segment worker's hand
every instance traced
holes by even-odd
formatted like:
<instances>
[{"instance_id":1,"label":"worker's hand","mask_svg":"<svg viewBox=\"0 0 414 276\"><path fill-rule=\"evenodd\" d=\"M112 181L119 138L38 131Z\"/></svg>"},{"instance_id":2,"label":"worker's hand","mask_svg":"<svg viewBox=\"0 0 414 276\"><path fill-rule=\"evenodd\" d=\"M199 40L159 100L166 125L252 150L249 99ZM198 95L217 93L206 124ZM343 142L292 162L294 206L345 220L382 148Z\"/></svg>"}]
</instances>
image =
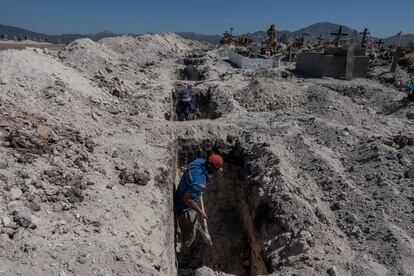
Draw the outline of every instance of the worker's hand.
<instances>
[{"instance_id":1,"label":"worker's hand","mask_svg":"<svg viewBox=\"0 0 414 276\"><path fill-rule=\"evenodd\" d=\"M207 221L208 218L206 214L202 211L202 212L199 213L199 214L202 219L206 219Z\"/></svg>"}]
</instances>

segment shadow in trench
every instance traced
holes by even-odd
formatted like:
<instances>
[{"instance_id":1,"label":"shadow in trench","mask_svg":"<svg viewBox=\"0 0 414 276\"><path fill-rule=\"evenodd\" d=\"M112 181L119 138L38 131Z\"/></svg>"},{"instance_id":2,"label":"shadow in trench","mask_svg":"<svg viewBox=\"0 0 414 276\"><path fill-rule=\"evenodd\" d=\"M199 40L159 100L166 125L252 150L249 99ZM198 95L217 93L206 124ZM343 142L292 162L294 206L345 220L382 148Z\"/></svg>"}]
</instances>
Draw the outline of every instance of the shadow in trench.
<instances>
[{"instance_id":1,"label":"shadow in trench","mask_svg":"<svg viewBox=\"0 0 414 276\"><path fill-rule=\"evenodd\" d=\"M204 59L202 58L184 58L183 60L183 64L187 66L189 65L193 65L196 66L200 65L204 63Z\"/></svg>"},{"instance_id":2,"label":"shadow in trench","mask_svg":"<svg viewBox=\"0 0 414 276\"><path fill-rule=\"evenodd\" d=\"M208 224L212 241L214 246L212 247L205 243L201 235L197 233L196 240L190 248L182 248L179 238L176 243L176 248L178 264L178 275L194 275L196 269L204 265L218 271L242 276L266 274L267 270L263 260L259 244L257 240L247 202L247 195L244 180L243 165L226 155L224 172L214 175L209 182L203 196L205 205L205 209L208 216ZM192 145L181 149L178 160L176 184L187 166L197 155L206 157L213 151L218 149L207 150L201 145ZM178 238L180 229L176 227L176 233Z\"/></svg>"},{"instance_id":3,"label":"shadow in trench","mask_svg":"<svg viewBox=\"0 0 414 276\"><path fill-rule=\"evenodd\" d=\"M198 66L193 65L189 65L182 69L179 69L178 74L178 78L179 80L196 81L200 81L205 79L204 73L205 72L197 67Z\"/></svg>"}]
</instances>

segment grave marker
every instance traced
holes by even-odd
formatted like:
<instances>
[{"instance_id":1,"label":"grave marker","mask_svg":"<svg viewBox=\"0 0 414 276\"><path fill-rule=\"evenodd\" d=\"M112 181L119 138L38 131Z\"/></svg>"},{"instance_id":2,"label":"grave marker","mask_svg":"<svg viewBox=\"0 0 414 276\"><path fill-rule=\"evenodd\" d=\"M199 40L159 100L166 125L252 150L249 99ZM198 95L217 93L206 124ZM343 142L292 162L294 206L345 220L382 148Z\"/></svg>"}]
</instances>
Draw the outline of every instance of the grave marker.
<instances>
[{"instance_id":1,"label":"grave marker","mask_svg":"<svg viewBox=\"0 0 414 276\"><path fill-rule=\"evenodd\" d=\"M337 33L331 33L331 35L335 36L335 38L333 42L336 45L334 46L338 46L340 42L341 38L341 37L346 36L348 36L348 34L342 33L342 26L340 26Z\"/></svg>"},{"instance_id":2,"label":"grave marker","mask_svg":"<svg viewBox=\"0 0 414 276\"><path fill-rule=\"evenodd\" d=\"M403 49L399 46L398 46L395 51L393 56L393 60L390 71L391 73L395 73L398 62L401 56L401 49Z\"/></svg>"},{"instance_id":3,"label":"grave marker","mask_svg":"<svg viewBox=\"0 0 414 276\"><path fill-rule=\"evenodd\" d=\"M361 47L364 48L366 47L366 44L368 39L368 35L370 35L370 33L368 29L366 28L363 29L365 30L361 33L359 33L363 35L361 43Z\"/></svg>"},{"instance_id":4,"label":"grave marker","mask_svg":"<svg viewBox=\"0 0 414 276\"><path fill-rule=\"evenodd\" d=\"M402 32L400 31L397 35L399 40L398 45L398 46L395 51L393 55L393 60L390 71L391 73L395 73L398 63L399 60L401 56L401 49L402 51L401 44L401 36Z\"/></svg>"},{"instance_id":5,"label":"grave marker","mask_svg":"<svg viewBox=\"0 0 414 276\"><path fill-rule=\"evenodd\" d=\"M357 35L358 34L354 31L350 40L348 44L346 60L346 69L345 78L348 80L352 80L353 76L354 67L355 55L355 50L358 43Z\"/></svg>"},{"instance_id":6,"label":"grave marker","mask_svg":"<svg viewBox=\"0 0 414 276\"><path fill-rule=\"evenodd\" d=\"M376 44L378 49L382 48L381 47L381 45L386 44L381 40L383 39L379 39L375 44Z\"/></svg>"}]
</instances>

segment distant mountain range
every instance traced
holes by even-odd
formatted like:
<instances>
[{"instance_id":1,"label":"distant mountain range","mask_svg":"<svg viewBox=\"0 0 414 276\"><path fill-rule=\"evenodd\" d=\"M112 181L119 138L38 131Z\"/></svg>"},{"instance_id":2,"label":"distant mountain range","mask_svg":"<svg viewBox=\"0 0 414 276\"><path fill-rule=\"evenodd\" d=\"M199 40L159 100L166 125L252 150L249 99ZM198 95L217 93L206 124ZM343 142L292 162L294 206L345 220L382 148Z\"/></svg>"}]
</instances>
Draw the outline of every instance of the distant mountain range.
<instances>
[{"instance_id":1,"label":"distant mountain range","mask_svg":"<svg viewBox=\"0 0 414 276\"><path fill-rule=\"evenodd\" d=\"M223 37L220 35L205 35L192 32L179 32L175 33L177 34L184 38L198 41L211 43L212 44L218 44L220 40Z\"/></svg>"},{"instance_id":2,"label":"distant mountain range","mask_svg":"<svg viewBox=\"0 0 414 276\"><path fill-rule=\"evenodd\" d=\"M396 35L383 39L384 43L387 45L398 45L400 39L401 41L401 45L405 45L411 42L414 43L414 34L404 34L406 35L402 35L400 38Z\"/></svg>"},{"instance_id":3,"label":"distant mountain range","mask_svg":"<svg viewBox=\"0 0 414 276\"><path fill-rule=\"evenodd\" d=\"M112 37L122 35L120 34L115 34L109 31L105 31L95 34L71 34L51 35L39 33L15 27L0 24L0 35L4 35L7 34L9 38L19 37L23 40L26 35L29 39L42 40L46 39L50 42L57 43L67 43L80 38L89 38L93 40L98 40L104 37ZM290 39L301 36L305 34L308 39L312 40L316 39L320 36L324 39L333 39L332 33L336 33L341 25L342 27L342 32L348 34L350 37L354 30L346 26L328 22L321 22L309 26L296 31L292 32L286 30L278 31L278 39L285 35ZM204 42L208 42L212 44L218 44L222 36L220 35L206 35L190 32L177 32L177 34L185 38ZM250 37L257 43L262 42L266 36L266 31L257 31L257 32L245 34L243 35ZM412 41L414 42L414 34L405 34L401 36L401 44L404 45ZM399 39L397 35L386 38L382 38L383 42L388 45L393 44L398 44ZM362 29L361 31L357 31L358 36L360 37ZM139 36L139 34L128 34L134 36ZM378 40L378 37L373 39Z\"/></svg>"},{"instance_id":4,"label":"distant mountain range","mask_svg":"<svg viewBox=\"0 0 414 276\"><path fill-rule=\"evenodd\" d=\"M118 36L110 31L105 31L94 34L71 34L51 35L39 33L24 29L11 26L3 25L0 24L0 35L7 35L9 39L13 39L14 37L23 39L28 36L28 39L40 41L40 40L44 41L47 39L48 42L57 43L68 43L74 40L81 38L90 38L94 40L99 40L100 38Z\"/></svg>"}]
</instances>

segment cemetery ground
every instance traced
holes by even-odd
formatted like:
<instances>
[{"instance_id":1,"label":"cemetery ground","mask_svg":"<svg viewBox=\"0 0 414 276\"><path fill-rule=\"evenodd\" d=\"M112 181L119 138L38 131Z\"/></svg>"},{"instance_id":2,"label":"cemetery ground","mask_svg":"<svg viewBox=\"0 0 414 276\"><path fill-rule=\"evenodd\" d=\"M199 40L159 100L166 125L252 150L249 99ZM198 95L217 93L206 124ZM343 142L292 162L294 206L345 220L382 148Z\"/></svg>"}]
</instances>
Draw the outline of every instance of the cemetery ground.
<instances>
[{"instance_id":1,"label":"cemetery ground","mask_svg":"<svg viewBox=\"0 0 414 276\"><path fill-rule=\"evenodd\" d=\"M212 47L168 33L133 37L126 36L102 39L97 42L87 39L77 40L61 49L30 48L0 50L0 275L227 275L413 275L414 267L414 104L404 101L405 95L394 83L373 79L356 78L349 80L303 77L295 73L293 63L284 62L277 68L258 70L234 68L227 60L230 46ZM203 155L213 148L218 148L225 158L225 170L212 181L206 191L205 202L214 249L203 244L191 263L178 259L173 207L173 195L179 171L196 156ZM204 115L198 121L174 121L174 102L177 89L192 88L203 103Z\"/></svg>"}]
</instances>

